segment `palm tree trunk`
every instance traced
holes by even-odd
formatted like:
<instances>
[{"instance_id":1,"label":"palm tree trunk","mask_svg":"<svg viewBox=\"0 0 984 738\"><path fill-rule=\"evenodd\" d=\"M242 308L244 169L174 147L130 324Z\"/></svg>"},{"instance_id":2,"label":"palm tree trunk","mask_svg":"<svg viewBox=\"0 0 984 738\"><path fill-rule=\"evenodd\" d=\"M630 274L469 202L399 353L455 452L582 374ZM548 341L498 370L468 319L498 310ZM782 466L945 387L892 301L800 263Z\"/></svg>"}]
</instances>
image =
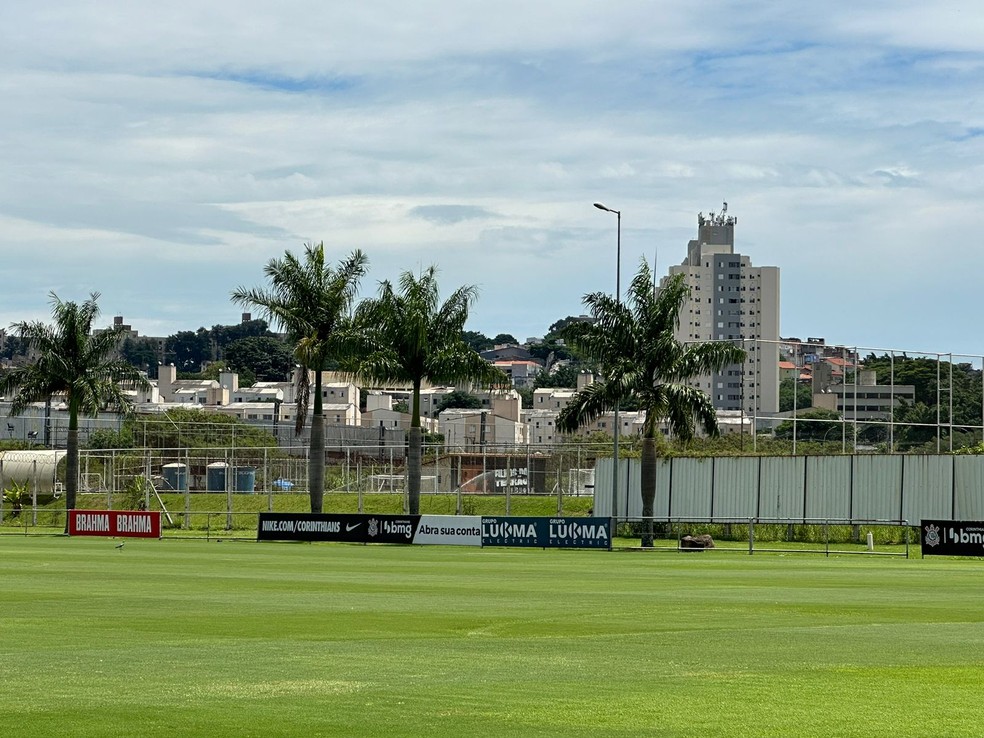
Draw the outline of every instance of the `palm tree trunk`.
<instances>
[{"instance_id":1,"label":"palm tree trunk","mask_svg":"<svg viewBox=\"0 0 984 738\"><path fill-rule=\"evenodd\" d=\"M641 547L653 547L654 533L653 517L656 488L656 466L657 460L655 439L647 435L642 442L641 465L641 486L643 529L641 540Z\"/></svg>"},{"instance_id":2,"label":"palm tree trunk","mask_svg":"<svg viewBox=\"0 0 984 738\"><path fill-rule=\"evenodd\" d=\"M311 513L323 513L323 506L325 469L325 440L322 391L322 377L319 365L315 371L314 401L309 452L309 484Z\"/></svg>"},{"instance_id":3,"label":"palm tree trunk","mask_svg":"<svg viewBox=\"0 0 984 738\"><path fill-rule=\"evenodd\" d=\"M422 430L418 427L411 427L408 452L408 503L409 513L415 515L420 513L420 495L422 460Z\"/></svg>"},{"instance_id":4,"label":"palm tree trunk","mask_svg":"<svg viewBox=\"0 0 984 738\"><path fill-rule=\"evenodd\" d=\"M65 483L65 500L66 510L65 533L68 534L68 511L76 508L80 464L79 457L78 412L76 408L70 408L67 441L66 474Z\"/></svg>"},{"instance_id":5,"label":"palm tree trunk","mask_svg":"<svg viewBox=\"0 0 984 738\"><path fill-rule=\"evenodd\" d=\"M421 463L422 451L422 435L420 415L420 392L421 382L416 380L413 387L412 416L408 448L407 469L408 511L413 515L419 514L420 504Z\"/></svg>"}]
</instances>

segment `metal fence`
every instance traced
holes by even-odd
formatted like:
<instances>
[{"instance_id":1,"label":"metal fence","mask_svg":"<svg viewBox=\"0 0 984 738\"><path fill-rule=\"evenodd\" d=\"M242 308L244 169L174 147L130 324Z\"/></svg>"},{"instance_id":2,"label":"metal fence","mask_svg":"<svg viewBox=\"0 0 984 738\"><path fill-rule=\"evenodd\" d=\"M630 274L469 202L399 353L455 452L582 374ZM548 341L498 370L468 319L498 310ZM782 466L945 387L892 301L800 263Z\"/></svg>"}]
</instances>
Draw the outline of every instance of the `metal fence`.
<instances>
[{"instance_id":1,"label":"metal fence","mask_svg":"<svg viewBox=\"0 0 984 738\"><path fill-rule=\"evenodd\" d=\"M206 449L176 448L85 449L80 452L80 478L78 507L91 506L109 509L162 509L162 495L172 495L171 513L183 527L196 525L189 516L201 514L192 499L207 496L213 510L223 508L229 516L246 504L255 509L273 509L275 497L286 494L302 500L293 507L304 510L310 489L307 446L261 447L232 446ZM424 446L420 492L445 514L470 513L479 508L491 514L510 514L529 505L521 501L539 499L545 514L562 514L569 498L580 498L579 512L591 504L598 447L571 444L547 448L489 445L469 451L449 451L442 446ZM326 510L331 509L331 495L355 495L357 509L406 510L406 458L402 448L360 445L327 450L325 477ZM51 494L22 499L18 505L0 497L0 523L25 524L44 527L47 517L54 513ZM27 488L37 490L38 482L27 479ZM57 484L54 497L61 495L64 485ZM174 494L183 495L184 501L173 503ZM63 479L64 461L58 471Z\"/></svg>"}]
</instances>

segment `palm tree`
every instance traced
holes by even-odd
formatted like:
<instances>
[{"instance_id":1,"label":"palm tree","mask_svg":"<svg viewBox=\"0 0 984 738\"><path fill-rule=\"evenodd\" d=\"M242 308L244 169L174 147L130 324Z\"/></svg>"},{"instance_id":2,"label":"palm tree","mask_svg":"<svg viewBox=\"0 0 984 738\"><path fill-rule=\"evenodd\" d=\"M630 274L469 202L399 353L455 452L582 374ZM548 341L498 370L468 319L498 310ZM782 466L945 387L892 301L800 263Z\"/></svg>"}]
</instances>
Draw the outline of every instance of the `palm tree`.
<instances>
[{"instance_id":1,"label":"palm tree","mask_svg":"<svg viewBox=\"0 0 984 738\"><path fill-rule=\"evenodd\" d=\"M136 368L119 358L118 349L128 329L124 326L115 326L92 335L92 326L99 313L97 302L100 294L94 291L84 303L63 302L52 292L50 298L54 323L50 325L39 322L19 322L10 327L38 358L34 363L8 371L0 379L0 395L9 396L14 393L11 406L11 415L20 415L33 403L50 401L54 395L63 395L69 411L65 490L66 511L75 509L79 480L79 414L96 417L101 410L111 406L125 412L132 408L132 399L127 393L128 389L149 389L150 385L145 376Z\"/></svg>"},{"instance_id":2,"label":"palm tree","mask_svg":"<svg viewBox=\"0 0 984 738\"><path fill-rule=\"evenodd\" d=\"M675 275L657 293L648 263L644 261L632 282L625 303L602 293L589 294L583 300L594 318L593 322L575 322L563 329L564 338L588 357L599 362L604 378L578 392L558 417L557 426L563 432L572 432L618 404L633 399L645 413L643 429L641 490L644 524L642 546L651 546L653 541L653 510L656 486L656 440L661 423L665 421L674 435L684 442L691 441L699 424L709 436L718 432L715 410L708 396L689 383L696 377L722 371L726 366L744 362L745 350L731 344L718 342L684 344L674 337L680 313L691 295L683 275Z\"/></svg>"},{"instance_id":3,"label":"palm tree","mask_svg":"<svg viewBox=\"0 0 984 738\"><path fill-rule=\"evenodd\" d=\"M400 276L398 293L389 281L381 282L378 298L362 302L356 312L356 324L364 329L367 352L352 366L358 375L370 381L409 383L412 387L411 426L408 453L408 500L410 514L419 514L422 441L420 410L420 390L425 380L443 384L456 384L466 381L476 381L490 384L503 381L505 376L464 341L462 335L469 309L478 294L473 286L461 286L441 305L435 267L431 266L417 278L409 271Z\"/></svg>"},{"instance_id":4,"label":"palm tree","mask_svg":"<svg viewBox=\"0 0 984 738\"><path fill-rule=\"evenodd\" d=\"M325 465L325 445L322 388L322 372L330 359L340 359L347 342L351 308L360 281L367 269L368 260L361 250L355 250L334 268L326 264L323 243L315 245L305 244L303 261L289 251L281 258L273 259L266 265L264 272L270 284L268 289L237 288L232 294L233 302L246 307L255 306L264 311L271 322L280 326L295 345L294 356L301 368L297 377L297 406L295 431L299 436L306 420L311 391L309 373L314 372L314 400L310 439L309 468L310 505L312 513L321 513L323 508Z\"/></svg>"}]
</instances>

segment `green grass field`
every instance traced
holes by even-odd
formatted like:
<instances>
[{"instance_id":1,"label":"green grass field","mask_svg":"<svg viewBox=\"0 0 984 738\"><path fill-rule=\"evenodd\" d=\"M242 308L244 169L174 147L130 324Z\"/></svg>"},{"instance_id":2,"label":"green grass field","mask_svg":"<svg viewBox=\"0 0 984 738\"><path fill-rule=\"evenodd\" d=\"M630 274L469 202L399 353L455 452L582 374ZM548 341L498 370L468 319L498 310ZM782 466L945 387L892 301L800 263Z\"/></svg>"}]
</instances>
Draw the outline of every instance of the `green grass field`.
<instances>
[{"instance_id":1,"label":"green grass field","mask_svg":"<svg viewBox=\"0 0 984 738\"><path fill-rule=\"evenodd\" d=\"M980 736L984 730L980 691L984 667L984 561L806 556L521 550L128 540L122 550L110 539L2 536L0 545L0 735L415 736Z\"/></svg>"}]
</instances>

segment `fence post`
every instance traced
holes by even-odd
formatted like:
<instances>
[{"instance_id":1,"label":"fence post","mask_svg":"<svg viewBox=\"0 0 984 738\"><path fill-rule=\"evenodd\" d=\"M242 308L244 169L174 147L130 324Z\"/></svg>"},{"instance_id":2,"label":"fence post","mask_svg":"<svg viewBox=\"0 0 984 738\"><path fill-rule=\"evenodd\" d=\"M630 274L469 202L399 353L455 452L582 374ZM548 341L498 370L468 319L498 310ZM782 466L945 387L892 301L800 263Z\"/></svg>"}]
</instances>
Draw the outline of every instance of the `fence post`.
<instances>
[{"instance_id":1,"label":"fence post","mask_svg":"<svg viewBox=\"0 0 984 738\"><path fill-rule=\"evenodd\" d=\"M749 538L749 555L753 555L754 549L754 526L755 522L753 518L749 518L748 530Z\"/></svg>"},{"instance_id":2,"label":"fence post","mask_svg":"<svg viewBox=\"0 0 984 738\"><path fill-rule=\"evenodd\" d=\"M144 494L144 509L150 511L150 495L151 475L151 458L149 453L145 461Z\"/></svg>"},{"instance_id":3,"label":"fence post","mask_svg":"<svg viewBox=\"0 0 984 738\"><path fill-rule=\"evenodd\" d=\"M35 459L32 463L33 472L32 475L32 526L37 527L37 493L38 489L37 466L37 460Z\"/></svg>"},{"instance_id":4,"label":"fence post","mask_svg":"<svg viewBox=\"0 0 984 738\"><path fill-rule=\"evenodd\" d=\"M185 483L184 496L185 508L184 529L188 531L191 527L190 515L191 513L191 503L190 490L193 478L192 469L190 462L190 452L186 447L185 452Z\"/></svg>"},{"instance_id":5,"label":"fence post","mask_svg":"<svg viewBox=\"0 0 984 738\"><path fill-rule=\"evenodd\" d=\"M268 511L273 512L273 493L272 480L270 479L270 475L268 463L268 449L264 448L263 455L263 478L267 486L268 494Z\"/></svg>"},{"instance_id":6,"label":"fence post","mask_svg":"<svg viewBox=\"0 0 984 738\"><path fill-rule=\"evenodd\" d=\"M511 515L511 470L511 456L507 449L505 477L505 515L507 516Z\"/></svg>"},{"instance_id":7,"label":"fence post","mask_svg":"<svg viewBox=\"0 0 984 738\"><path fill-rule=\"evenodd\" d=\"M224 454L225 462L225 486L227 501L227 511L226 530L231 530L233 526L232 513L233 506L232 489L232 467L230 461L229 451L227 449Z\"/></svg>"},{"instance_id":8,"label":"fence post","mask_svg":"<svg viewBox=\"0 0 984 738\"><path fill-rule=\"evenodd\" d=\"M557 515L561 518L563 515L563 481L562 476L563 456L563 452L561 451L557 460ZM544 476L546 476L546 468L544 468ZM528 473L531 473L532 470L528 468Z\"/></svg>"},{"instance_id":9,"label":"fence post","mask_svg":"<svg viewBox=\"0 0 984 738\"><path fill-rule=\"evenodd\" d=\"M462 475L462 457L459 453L457 457L458 466L458 470L456 478L457 485L456 494L456 515L462 515L462 486L464 482Z\"/></svg>"}]
</instances>

